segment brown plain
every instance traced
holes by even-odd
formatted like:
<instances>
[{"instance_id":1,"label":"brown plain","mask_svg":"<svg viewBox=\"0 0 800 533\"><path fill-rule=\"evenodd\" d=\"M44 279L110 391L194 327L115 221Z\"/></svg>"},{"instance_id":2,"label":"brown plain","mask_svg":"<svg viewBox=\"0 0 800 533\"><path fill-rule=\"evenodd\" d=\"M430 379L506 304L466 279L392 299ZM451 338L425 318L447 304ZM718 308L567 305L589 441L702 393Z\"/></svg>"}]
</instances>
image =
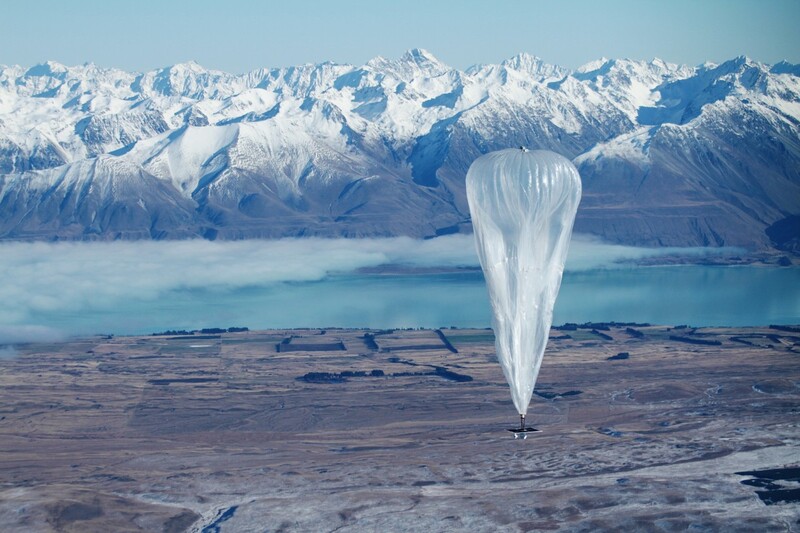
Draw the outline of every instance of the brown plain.
<instances>
[{"instance_id":1,"label":"brown plain","mask_svg":"<svg viewBox=\"0 0 800 533\"><path fill-rule=\"evenodd\" d=\"M491 330L398 331L332 330L259 331L200 336L97 337L18 347L16 356L0 359L0 530L7 531L521 531L671 530L782 531L800 529L798 503L765 504L737 471L788 467L800 463L800 333L763 328L705 329L612 326L607 330L553 331L527 421L543 431L518 441L506 429L519 424L507 385L496 362Z\"/></svg>"}]
</instances>

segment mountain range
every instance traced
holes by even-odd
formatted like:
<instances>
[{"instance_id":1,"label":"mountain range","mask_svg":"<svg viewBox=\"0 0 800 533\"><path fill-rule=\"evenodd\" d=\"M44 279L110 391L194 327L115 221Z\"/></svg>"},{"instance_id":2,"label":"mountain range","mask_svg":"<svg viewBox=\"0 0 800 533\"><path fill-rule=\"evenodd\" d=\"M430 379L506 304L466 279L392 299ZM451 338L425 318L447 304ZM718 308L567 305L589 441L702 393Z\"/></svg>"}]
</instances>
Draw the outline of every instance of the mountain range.
<instances>
[{"instance_id":1,"label":"mountain range","mask_svg":"<svg viewBox=\"0 0 800 533\"><path fill-rule=\"evenodd\" d=\"M362 237L407 235L420 238L471 230L463 180L472 161L483 153L512 146L553 150L573 160L582 176L584 194L574 229L613 242L645 246L738 246L753 250L783 249L800 253L800 66L783 62L769 66L740 56L727 62L690 67L654 60L600 59L572 71L523 53L499 64L474 66L464 71L451 68L425 50L414 49L397 59L375 58L361 66L327 63L259 70L240 75L205 69L193 61L139 74L87 64L70 68L52 61L31 67L0 66L0 240L218 239L271 238L291 236Z\"/></svg>"}]
</instances>

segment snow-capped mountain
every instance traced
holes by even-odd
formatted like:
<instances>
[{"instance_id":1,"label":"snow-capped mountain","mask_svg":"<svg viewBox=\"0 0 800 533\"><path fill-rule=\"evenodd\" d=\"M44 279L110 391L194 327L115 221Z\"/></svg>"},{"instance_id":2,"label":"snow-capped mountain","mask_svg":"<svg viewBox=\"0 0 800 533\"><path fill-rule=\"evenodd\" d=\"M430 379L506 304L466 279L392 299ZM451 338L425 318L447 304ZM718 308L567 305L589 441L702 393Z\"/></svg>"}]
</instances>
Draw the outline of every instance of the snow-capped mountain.
<instances>
[{"instance_id":1,"label":"snow-capped mountain","mask_svg":"<svg viewBox=\"0 0 800 533\"><path fill-rule=\"evenodd\" d=\"M433 235L470 230L463 180L470 163L484 152L514 146L551 149L573 159L581 172L585 190L575 229L618 242L645 245L732 245L759 249L773 245L766 228L800 213L800 67L782 62L771 67L742 57L719 65L679 66L660 61L596 60L572 72L524 53L499 64L455 70L424 50L411 50L399 59L374 58L361 67L328 63L279 69L261 69L240 76L206 69L192 62L140 74L88 65L69 67L50 62L32 67L0 67L0 239L239 238L306 235L343 236Z\"/></svg>"}]
</instances>

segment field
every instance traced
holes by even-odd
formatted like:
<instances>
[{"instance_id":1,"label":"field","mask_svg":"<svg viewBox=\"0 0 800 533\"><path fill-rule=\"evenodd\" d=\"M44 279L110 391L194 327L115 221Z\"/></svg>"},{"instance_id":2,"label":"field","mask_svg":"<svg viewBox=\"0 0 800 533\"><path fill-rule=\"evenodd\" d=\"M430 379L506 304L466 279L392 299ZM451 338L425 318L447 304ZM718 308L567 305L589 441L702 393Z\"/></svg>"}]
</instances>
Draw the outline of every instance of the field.
<instances>
[{"instance_id":1,"label":"field","mask_svg":"<svg viewBox=\"0 0 800 533\"><path fill-rule=\"evenodd\" d=\"M490 330L293 330L140 337L91 337L54 344L25 344L0 360L0 523L3 531L434 531L653 530L800 531L800 332L765 328L703 329L611 324L553 331L527 420L542 431L517 441L506 430L519 422L495 356Z\"/></svg>"}]
</instances>

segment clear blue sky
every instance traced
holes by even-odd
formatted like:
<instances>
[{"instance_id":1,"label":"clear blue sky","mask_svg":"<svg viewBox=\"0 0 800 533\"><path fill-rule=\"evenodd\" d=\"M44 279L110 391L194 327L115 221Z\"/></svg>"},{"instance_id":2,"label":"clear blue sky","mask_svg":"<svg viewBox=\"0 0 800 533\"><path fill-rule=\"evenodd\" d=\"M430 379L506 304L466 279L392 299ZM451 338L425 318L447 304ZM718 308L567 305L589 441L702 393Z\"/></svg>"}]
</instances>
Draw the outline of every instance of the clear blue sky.
<instances>
[{"instance_id":1,"label":"clear blue sky","mask_svg":"<svg viewBox=\"0 0 800 533\"><path fill-rule=\"evenodd\" d=\"M539 56L548 62L572 68L601 57L644 59L659 57L671 62L695 65L707 60L717 62L743 55L771 64L783 59L800 64L800 0L582 0L544 1L502 0L488 1L466 0L282 0L277 2L253 0L4 0L0 8L0 64L32 65L50 59L71 65L89 62L138 72L193 59L206 67L239 73L262 67L286 66L329 60L340 63L360 64L377 55L394 58L410 48L425 48L450 65L462 69L476 63L495 63L523 51Z\"/></svg>"}]
</instances>

